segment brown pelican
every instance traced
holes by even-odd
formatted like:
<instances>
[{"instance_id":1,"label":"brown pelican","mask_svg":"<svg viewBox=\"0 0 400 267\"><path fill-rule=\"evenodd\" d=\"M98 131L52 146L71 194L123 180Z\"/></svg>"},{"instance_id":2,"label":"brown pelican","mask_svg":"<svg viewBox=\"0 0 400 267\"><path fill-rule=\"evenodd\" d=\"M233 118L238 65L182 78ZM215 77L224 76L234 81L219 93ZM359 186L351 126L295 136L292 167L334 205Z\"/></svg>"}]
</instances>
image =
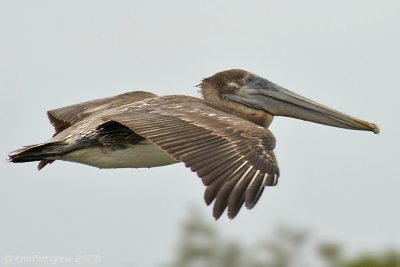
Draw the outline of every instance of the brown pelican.
<instances>
[{"instance_id":1,"label":"brown pelican","mask_svg":"<svg viewBox=\"0 0 400 267\"><path fill-rule=\"evenodd\" d=\"M208 206L214 201L213 215L217 220L227 207L228 218L234 218L243 204L250 209L256 204L265 187L277 185L279 170L274 152L275 138L268 128L274 116L285 116L341 128L369 131L379 134L379 128L375 125L339 112L296 94L252 73L242 70L234 69L221 72L203 80L199 86L204 99L177 95L160 97L151 93L138 91L74 105L48 111L48 116L55 129L55 133L52 139L44 143L28 146L10 153L9 158L11 162L22 162L39 161L39 169L56 160L71 161L101 168L130 168L153 167L182 162L199 176L206 187L205 200Z\"/></svg>"}]
</instances>

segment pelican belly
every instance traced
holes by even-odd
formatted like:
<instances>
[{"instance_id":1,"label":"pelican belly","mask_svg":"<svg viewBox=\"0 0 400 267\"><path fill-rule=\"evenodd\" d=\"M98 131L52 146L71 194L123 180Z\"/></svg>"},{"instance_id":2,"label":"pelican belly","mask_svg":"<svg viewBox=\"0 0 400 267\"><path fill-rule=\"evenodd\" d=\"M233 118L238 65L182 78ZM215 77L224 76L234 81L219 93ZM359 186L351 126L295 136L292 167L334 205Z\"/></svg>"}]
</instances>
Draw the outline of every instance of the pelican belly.
<instances>
[{"instance_id":1,"label":"pelican belly","mask_svg":"<svg viewBox=\"0 0 400 267\"><path fill-rule=\"evenodd\" d=\"M124 149L113 149L109 147L93 147L81 149L71 152L58 159L89 165L100 168L145 168L161 166L172 164L179 162L171 156L168 153L157 146L147 141L144 141L134 145L130 145Z\"/></svg>"}]
</instances>

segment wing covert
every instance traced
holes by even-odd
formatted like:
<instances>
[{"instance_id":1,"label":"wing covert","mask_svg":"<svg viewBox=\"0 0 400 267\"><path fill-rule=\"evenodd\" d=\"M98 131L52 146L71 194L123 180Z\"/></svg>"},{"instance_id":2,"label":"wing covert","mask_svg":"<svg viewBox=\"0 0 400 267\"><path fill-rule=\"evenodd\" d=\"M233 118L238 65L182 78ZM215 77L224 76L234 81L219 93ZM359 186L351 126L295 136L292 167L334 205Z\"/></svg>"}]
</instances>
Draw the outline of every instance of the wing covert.
<instances>
[{"instance_id":1,"label":"wing covert","mask_svg":"<svg viewBox=\"0 0 400 267\"><path fill-rule=\"evenodd\" d=\"M55 129L55 135L62 131L83 118L96 112L100 112L105 110L142 100L153 97L156 97L156 95L148 92L140 91L133 91L135 92L130 92L111 97L89 101L60 108L47 111L47 114L50 121L53 125Z\"/></svg>"}]
</instances>

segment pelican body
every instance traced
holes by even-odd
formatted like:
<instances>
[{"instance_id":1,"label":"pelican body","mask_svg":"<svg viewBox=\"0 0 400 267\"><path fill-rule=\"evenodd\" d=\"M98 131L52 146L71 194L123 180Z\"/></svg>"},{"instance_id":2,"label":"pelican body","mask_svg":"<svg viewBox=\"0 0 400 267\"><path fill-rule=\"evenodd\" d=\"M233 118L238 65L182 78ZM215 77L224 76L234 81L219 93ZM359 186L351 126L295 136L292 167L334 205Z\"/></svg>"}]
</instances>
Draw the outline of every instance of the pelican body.
<instances>
[{"instance_id":1,"label":"pelican body","mask_svg":"<svg viewBox=\"0 0 400 267\"><path fill-rule=\"evenodd\" d=\"M22 162L39 161L38 170L56 160L76 162L100 168L137 168L162 166L179 162L183 162L202 179L206 189L204 198L208 206L214 201L213 215L217 220L227 207L228 218L234 218L244 204L249 210L256 204L266 186L274 186L278 183L279 169L274 152L275 138L268 128L274 116L286 116L341 128L379 132L379 128L375 125L339 112L296 94L252 73L242 70L234 69L220 72L202 81L200 86L203 99L180 95L160 96L147 92L137 91L48 111L48 116L55 129L52 139L44 143L24 147L9 154L9 161L17 163Z\"/></svg>"}]
</instances>

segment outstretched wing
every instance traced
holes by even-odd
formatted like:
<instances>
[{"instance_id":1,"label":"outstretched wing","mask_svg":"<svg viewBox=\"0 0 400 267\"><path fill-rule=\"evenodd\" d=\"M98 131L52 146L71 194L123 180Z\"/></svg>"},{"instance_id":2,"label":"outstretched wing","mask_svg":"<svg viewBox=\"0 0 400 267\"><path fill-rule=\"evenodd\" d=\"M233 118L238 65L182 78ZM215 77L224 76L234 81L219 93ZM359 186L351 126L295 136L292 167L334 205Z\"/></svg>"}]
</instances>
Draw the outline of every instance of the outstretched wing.
<instances>
[{"instance_id":1,"label":"outstretched wing","mask_svg":"<svg viewBox=\"0 0 400 267\"><path fill-rule=\"evenodd\" d=\"M54 135L56 135L60 132L69 127L78 121L96 112L100 112L109 109L138 101L153 97L156 97L156 95L148 92L138 91L130 92L107 98L99 99L91 101L81 103L69 106L48 111L47 113L50 121L53 125L56 131Z\"/></svg>"},{"instance_id":2,"label":"outstretched wing","mask_svg":"<svg viewBox=\"0 0 400 267\"><path fill-rule=\"evenodd\" d=\"M207 187L205 193L205 200L208 205L214 201L213 215L217 220L227 207L229 218L234 218L244 203L247 208L252 208L257 202L263 191L265 186L276 185L279 174L279 170L273 150L275 145L275 139L270 131L238 117L210 108L201 101L183 101L179 104L163 100L163 98L157 98L157 102L150 104L144 108L132 108L118 114L103 117L103 121L115 121L127 127L162 148L175 158L197 173Z\"/></svg>"}]
</instances>

